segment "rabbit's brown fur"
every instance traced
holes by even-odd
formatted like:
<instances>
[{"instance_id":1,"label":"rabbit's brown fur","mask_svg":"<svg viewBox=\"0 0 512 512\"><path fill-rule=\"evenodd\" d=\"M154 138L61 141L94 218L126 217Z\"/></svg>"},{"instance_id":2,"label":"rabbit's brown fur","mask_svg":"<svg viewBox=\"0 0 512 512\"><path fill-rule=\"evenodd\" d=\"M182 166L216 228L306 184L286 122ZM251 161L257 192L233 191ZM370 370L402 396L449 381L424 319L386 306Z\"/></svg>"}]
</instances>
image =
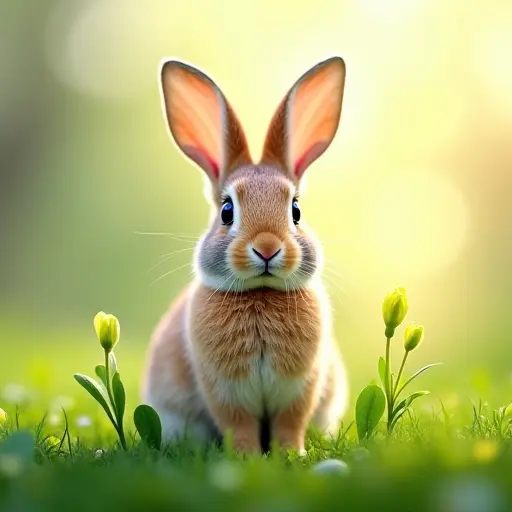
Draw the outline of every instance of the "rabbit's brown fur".
<instances>
[{"instance_id":1,"label":"rabbit's brown fur","mask_svg":"<svg viewBox=\"0 0 512 512\"><path fill-rule=\"evenodd\" d=\"M144 390L145 400L156 408L162 418L166 440L183 435L188 427L197 436L209 439L232 429L236 448L260 451L260 423L268 418L271 437L283 446L304 450L305 431L312 420L320 427L334 431L346 407L347 383L344 368L333 337L329 302L318 274L321 268L321 247L309 230L295 218L301 176L307 167L323 153L334 137L340 116L345 71L342 59L334 58L321 63L300 78L282 102L271 122L260 165L251 164L245 136L232 108L215 84L199 70L175 61L165 63L162 73L164 107L172 134L181 150L205 170L212 184L213 223L198 245L195 260L196 279L175 302L161 321L151 341ZM231 222L222 221L226 202L230 206Z\"/></svg>"}]
</instances>

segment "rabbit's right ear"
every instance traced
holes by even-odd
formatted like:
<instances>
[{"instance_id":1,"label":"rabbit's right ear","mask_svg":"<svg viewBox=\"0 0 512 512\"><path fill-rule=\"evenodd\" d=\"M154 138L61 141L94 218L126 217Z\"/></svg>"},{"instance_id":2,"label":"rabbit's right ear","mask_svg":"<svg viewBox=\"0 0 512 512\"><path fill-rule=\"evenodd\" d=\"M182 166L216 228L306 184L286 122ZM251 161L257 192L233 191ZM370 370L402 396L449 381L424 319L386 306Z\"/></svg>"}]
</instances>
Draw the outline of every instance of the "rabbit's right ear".
<instances>
[{"instance_id":1,"label":"rabbit's right ear","mask_svg":"<svg viewBox=\"0 0 512 512\"><path fill-rule=\"evenodd\" d=\"M307 168L320 156L324 153L334 139L340 119L345 79L345 63L340 57L333 57L319 63L301 76L289 91L279 106L270 124L265 141L261 163L273 165L279 167L295 181L299 181Z\"/></svg>"},{"instance_id":2,"label":"rabbit's right ear","mask_svg":"<svg viewBox=\"0 0 512 512\"><path fill-rule=\"evenodd\" d=\"M202 72L195 68L179 61L172 60L164 63L161 72L161 83L166 115L171 134L181 151L204 170L212 182L216 183L237 165L250 162L250 156L244 132L233 110L216 84Z\"/></svg>"}]
</instances>

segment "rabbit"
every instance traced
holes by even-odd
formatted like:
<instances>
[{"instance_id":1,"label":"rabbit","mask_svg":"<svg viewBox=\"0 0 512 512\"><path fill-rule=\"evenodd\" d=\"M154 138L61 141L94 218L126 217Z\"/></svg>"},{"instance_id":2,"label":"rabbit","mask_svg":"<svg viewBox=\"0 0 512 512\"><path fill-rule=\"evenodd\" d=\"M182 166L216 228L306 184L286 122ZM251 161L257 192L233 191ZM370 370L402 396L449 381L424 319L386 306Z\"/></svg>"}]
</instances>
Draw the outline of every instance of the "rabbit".
<instances>
[{"instance_id":1,"label":"rabbit","mask_svg":"<svg viewBox=\"0 0 512 512\"><path fill-rule=\"evenodd\" d=\"M312 424L327 433L336 434L348 403L348 381L345 366L332 332L331 306L321 278L323 261L321 245L303 221L299 204L300 185L305 172L333 141L339 125L346 73L344 59L335 56L318 63L298 79L279 105L270 123L259 163L253 163L242 127L232 107L214 81L199 69L179 60L163 61L160 74L162 107L172 138L182 153L206 173L210 186L208 197L212 207L210 227L197 244L194 257L194 280L178 297L160 321L150 341L142 390L144 401L155 409L161 418L163 437L166 442L179 439L189 434L203 442L221 439L229 430L234 448L242 452L260 452L268 449L268 441L304 454L306 430Z\"/></svg>"}]
</instances>

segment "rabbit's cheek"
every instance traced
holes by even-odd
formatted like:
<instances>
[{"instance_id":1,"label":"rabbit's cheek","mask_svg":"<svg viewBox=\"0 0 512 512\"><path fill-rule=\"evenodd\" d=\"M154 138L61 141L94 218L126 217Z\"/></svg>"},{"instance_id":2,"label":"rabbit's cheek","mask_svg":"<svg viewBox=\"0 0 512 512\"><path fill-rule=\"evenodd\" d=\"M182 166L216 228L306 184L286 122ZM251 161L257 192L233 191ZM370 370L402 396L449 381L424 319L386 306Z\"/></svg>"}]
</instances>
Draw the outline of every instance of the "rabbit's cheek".
<instances>
[{"instance_id":1,"label":"rabbit's cheek","mask_svg":"<svg viewBox=\"0 0 512 512\"><path fill-rule=\"evenodd\" d=\"M299 245L294 239L290 238L285 241L285 245L284 256L282 262L282 268L287 272L292 273L299 267L301 259L301 251Z\"/></svg>"},{"instance_id":2,"label":"rabbit's cheek","mask_svg":"<svg viewBox=\"0 0 512 512\"><path fill-rule=\"evenodd\" d=\"M247 244L245 240L240 239L233 241L228 250L228 257L231 265L234 270L241 273L251 271L251 262L248 257L247 250Z\"/></svg>"}]
</instances>

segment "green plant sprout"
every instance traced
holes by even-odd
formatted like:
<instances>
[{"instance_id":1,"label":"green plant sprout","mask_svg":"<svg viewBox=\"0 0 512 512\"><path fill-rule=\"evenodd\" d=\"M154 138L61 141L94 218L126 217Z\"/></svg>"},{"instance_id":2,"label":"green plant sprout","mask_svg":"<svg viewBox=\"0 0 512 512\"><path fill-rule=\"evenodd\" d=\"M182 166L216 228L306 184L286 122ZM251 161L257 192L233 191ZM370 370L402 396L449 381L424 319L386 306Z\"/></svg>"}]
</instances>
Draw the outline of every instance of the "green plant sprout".
<instances>
[{"instance_id":1,"label":"green plant sprout","mask_svg":"<svg viewBox=\"0 0 512 512\"><path fill-rule=\"evenodd\" d=\"M415 392L398 402L399 397L407 386L421 374L427 370L443 363L435 363L424 366L404 382L403 374L409 354L422 343L424 336L424 326L413 323L406 327L404 334L404 353L398 374L394 374L391 370L390 351L391 341L395 334L396 328L403 322L408 311L408 302L404 288L398 288L386 296L383 303L382 312L385 325L386 347L385 358L379 357L378 371L382 386L372 383L363 389L356 402L356 422L359 439L369 438L377 426L387 407L387 431L390 435L398 420L410 409L413 402L417 399L428 394L428 390Z\"/></svg>"},{"instance_id":2,"label":"green plant sprout","mask_svg":"<svg viewBox=\"0 0 512 512\"><path fill-rule=\"evenodd\" d=\"M121 446L126 452L128 448L123 423L126 404L126 395L117 364L116 358L113 350L120 338L120 325L118 319L113 315L100 312L94 317L94 327L99 341L104 351L104 365L98 365L95 369L96 376L100 379L101 384L89 376L78 373L73 375L75 379L99 404L107 415L118 435ZM149 446L158 450L161 448L161 434L162 430L160 418L154 409L147 405L143 404L137 407L134 412L134 422L141 439Z\"/></svg>"}]
</instances>

